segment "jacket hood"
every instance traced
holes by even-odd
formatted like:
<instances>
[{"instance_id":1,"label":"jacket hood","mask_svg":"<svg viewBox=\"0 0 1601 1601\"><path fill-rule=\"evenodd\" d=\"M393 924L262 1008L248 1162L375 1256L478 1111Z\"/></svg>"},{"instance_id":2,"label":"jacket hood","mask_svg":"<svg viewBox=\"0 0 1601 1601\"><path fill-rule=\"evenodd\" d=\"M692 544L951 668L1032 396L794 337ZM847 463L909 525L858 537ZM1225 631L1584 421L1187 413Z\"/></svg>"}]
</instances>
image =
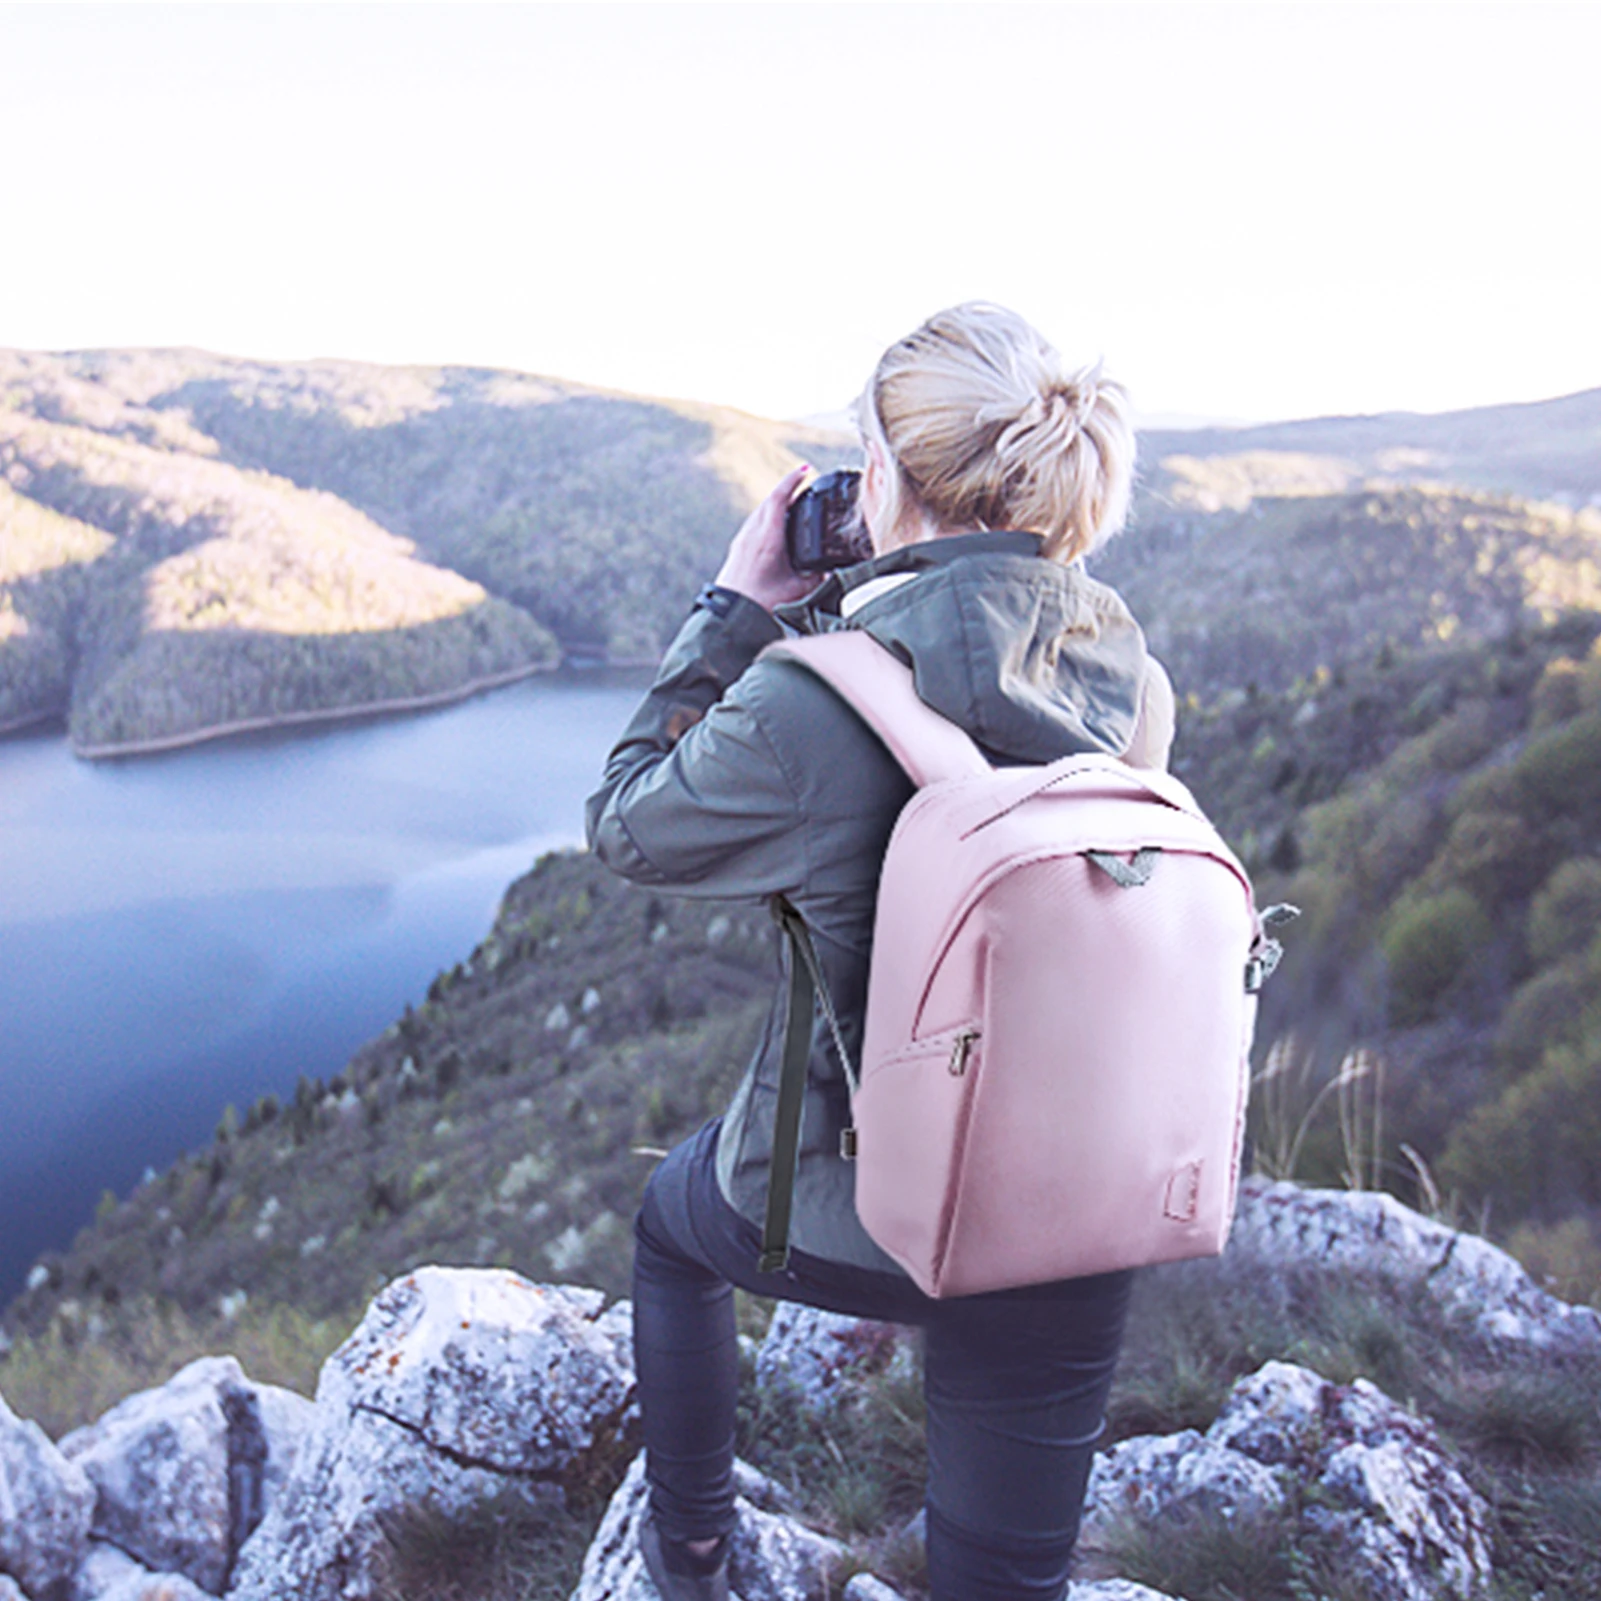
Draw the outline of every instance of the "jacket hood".
<instances>
[{"instance_id":1,"label":"jacket hood","mask_svg":"<svg viewBox=\"0 0 1601 1601\"><path fill-rule=\"evenodd\" d=\"M1120 596L1081 570L1041 557L1039 536L1023 531L951 536L919 543L837 572L803 600L778 609L779 620L803 633L862 628L911 667L921 699L967 731L988 754L1004 763L1040 763L1087 751L1123 752L1133 740L1147 658L1144 636Z\"/></svg>"}]
</instances>

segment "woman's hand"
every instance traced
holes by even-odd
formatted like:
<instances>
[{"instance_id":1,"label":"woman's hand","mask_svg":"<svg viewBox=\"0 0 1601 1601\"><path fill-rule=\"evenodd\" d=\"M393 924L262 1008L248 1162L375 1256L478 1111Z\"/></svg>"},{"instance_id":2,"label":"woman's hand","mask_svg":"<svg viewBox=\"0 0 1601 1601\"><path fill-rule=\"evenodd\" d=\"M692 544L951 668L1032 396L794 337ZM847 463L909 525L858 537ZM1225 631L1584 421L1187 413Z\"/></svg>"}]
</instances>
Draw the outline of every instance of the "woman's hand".
<instances>
[{"instance_id":1,"label":"woman's hand","mask_svg":"<svg viewBox=\"0 0 1601 1601\"><path fill-rule=\"evenodd\" d=\"M784 477L748 516L734 537L715 581L717 585L740 593L768 610L808 594L821 580L816 574L797 574L790 565L785 544L785 520L788 507L811 468L803 464Z\"/></svg>"}]
</instances>

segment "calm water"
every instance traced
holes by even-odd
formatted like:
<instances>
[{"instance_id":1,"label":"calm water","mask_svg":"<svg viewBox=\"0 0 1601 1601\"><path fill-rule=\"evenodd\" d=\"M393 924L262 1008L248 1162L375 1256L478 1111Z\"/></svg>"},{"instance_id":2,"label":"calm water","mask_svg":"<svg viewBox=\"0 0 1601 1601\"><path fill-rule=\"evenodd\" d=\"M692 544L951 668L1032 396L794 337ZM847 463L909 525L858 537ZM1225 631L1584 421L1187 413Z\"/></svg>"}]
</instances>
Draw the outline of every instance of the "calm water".
<instances>
[{"instance_id":1,"label":"calm water","mask_svg":"<svg viewBox=\"0 0 1601 1601\"><path fill-rule=\"evenodd\" d=\"M544 850L580 842L583 800L647 680L642 673L541 677L435 713L294 735L266 736L116 763L77 762L59 735L0 740L0 1306L42 1249L65 1246L106 1187L125 1194L143 1172L210 1138L223 1105L291 1091L300 1073L328 1077L485 934L503 889Z\"/></svg>"}]
</instances>

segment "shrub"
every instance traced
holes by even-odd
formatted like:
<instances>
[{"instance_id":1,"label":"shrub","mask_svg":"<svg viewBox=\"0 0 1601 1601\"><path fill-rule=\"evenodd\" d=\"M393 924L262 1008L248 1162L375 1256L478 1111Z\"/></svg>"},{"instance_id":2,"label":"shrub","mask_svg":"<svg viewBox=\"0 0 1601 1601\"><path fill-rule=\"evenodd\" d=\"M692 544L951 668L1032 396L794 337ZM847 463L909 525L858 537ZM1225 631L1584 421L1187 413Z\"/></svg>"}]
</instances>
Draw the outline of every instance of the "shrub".
<instances>
[{"instance_id":1,"label":"shrub","mask_svg":"<svg viewBox=\"0 0 1601 1601\"><path fill-rule=\"evenodd\" d=\"M1586 1008L1596 999L1598 984L1584 957L1572 957L1535 975L1515 992L1502 1016L1495 1038L1495 1053L1504 1073L1517 1077L1535 1068L1552 1045L1577 1040Z\"/></svg>"},{"instance_id":2,"label":"shrub","mask_svg":"<svg viewBox=\"0 0 1601 1601\"><path fill-rule=\"evenodd\" d=\"M1584 950L1601 927L1601 858L1593 856L1567 860L1550 876L1532 901L1528 917L1528 946L1531 959L1541 965Z\"/></svg>"},{"instance_id":3,"label":"shrub","mask_svg":"<svg viewBox=\"0 0 1601 1601\"><path fill-rule=\"evenodd\" d=\"M1493 930L1480 904L1463 888L1453 887L1435 895L1402 900L1392 914L1381 944L1389 969L1391 1022L1404 1027L1428 1021L1474 952L1488 941Z\"/></svg>"},{"instance_id":4,"label":"shrub","mask_svg":"<svg viewBox=\"0 0 1601 1601\"><path fill-rule=\"evenodd\" d=\"M1549 855L1523 818L1512 813L1473 810L1457 817L1430 868L1429 881L1444 886L1455 885L1466 889L1481 905L1493 908L1522 899L1532 890L1549 863Z\"/></svg>"},{"instance_id":5,"label":"shrub","mask_svg":"<svg viewBox=\"0 0 1601 1601\"><path fill-rule=\"evenodd\" d=\"M1572 718L1581 710L1579 664L1570 658L1562 657L1548 663L1531 696L1529 723L1531 731L1538 732Z\"/></svg>"},{"instance_id":6,"label":"shrub","mask_svg":"<svg viewBox=\"0 0 1601 1601\"><path fill-rule=\"evenodd\" d=\"M1526 810L1537 819L1569 818L1592 821L1601 814L1601 714L1590 713L1533 737L1512 768Z\"/></svg>"},{"instance_id":7,"label":"shrub","mask_svg":"<svg viewBox=\"0 0 1601 1601\"><path fill-rule=\"evenodd\" d=\"M1527 1222L1513 1230L1507 1242L1508 1251L1546 1288L1567 1301L1601 1306L1601 1242L1591 1218L1576 1214L1550 1226Z\"/></svg>"},{"instance_id":8,"label":"shrub","mask_svg":"<svg viewBox=\"0 0 1601 1601\"><path fill-rule=\"evenodd\" d=\"M1601 1204L1601 1032L1593 1031L1577 1044L1552 1046L1537 1069L1516 1081L1495 1100L1476 1109L1456 1129L1438 1167L1443 1182L1495 1200L1518 1216L1535 1212L1557 1217L1572 1210L1575 1201L1590 1206Z\"/></svg>"}]
</instances>

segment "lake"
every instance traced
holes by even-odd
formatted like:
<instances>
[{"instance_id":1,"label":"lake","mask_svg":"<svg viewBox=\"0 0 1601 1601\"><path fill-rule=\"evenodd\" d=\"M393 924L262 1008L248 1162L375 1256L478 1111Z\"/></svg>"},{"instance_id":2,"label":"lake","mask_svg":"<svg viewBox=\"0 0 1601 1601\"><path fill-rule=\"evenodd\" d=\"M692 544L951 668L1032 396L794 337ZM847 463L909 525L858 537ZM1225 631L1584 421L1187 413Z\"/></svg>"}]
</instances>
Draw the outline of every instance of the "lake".
<instances>
[{"instance_id":1,"label":"lake","mask_svg":"<svg viewBox=\"0 0 1601 1601\"><path fill-rule=\"evenodd\" d=\"M106 1188L119 1193L211 1137L224 1106L292 1092L299 1074L328 1077L484 936L504 888L543 851L582 842L582 803L650 676L639 671L544 675L445 709L412 716L220 742L162 755L95 764L74 759L61 733L0 739L0 1306L10 1299L41 1250L65 1247Z\"/></svg>"}]
</instances>

